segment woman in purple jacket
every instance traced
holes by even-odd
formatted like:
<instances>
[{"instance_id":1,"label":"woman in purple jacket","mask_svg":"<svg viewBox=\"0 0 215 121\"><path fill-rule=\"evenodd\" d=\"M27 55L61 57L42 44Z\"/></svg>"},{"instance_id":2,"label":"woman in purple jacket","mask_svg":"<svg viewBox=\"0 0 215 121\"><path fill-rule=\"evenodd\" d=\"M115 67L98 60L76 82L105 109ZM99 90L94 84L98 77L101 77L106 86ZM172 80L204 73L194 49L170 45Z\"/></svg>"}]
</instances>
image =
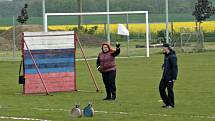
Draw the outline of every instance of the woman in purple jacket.
<instances>
[{"instance_id":1,"label":"woman in purple jacket","mask_svg":"<svg viewBox=\"0 0 215 121\"><path fill-rule=\"evenodd\" d=\"M113 50L109 43L103 43L101 49L102 51L99 53L97 61L97 69L101 72L103 80L106 90L106 94L107 94L106 98L103 99L106 100L115 100L116 98L116 86L115 82L116 74L116 69L115 58L120 52L120 44L117 43L116 46L116 50Z\"/></svg>"}]
</instances>

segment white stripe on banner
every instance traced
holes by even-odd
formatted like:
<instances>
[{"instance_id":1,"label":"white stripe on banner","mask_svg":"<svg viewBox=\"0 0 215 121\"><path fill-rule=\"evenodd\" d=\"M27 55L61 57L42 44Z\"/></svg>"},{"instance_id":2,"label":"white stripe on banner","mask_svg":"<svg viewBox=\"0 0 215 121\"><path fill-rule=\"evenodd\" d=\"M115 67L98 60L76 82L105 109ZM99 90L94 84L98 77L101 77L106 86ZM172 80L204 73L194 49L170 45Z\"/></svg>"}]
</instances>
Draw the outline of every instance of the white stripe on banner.
<instances>
[{"instance_id":1,"label":"white stripe on banner","mask_svg":"<svg viewBox=\"0 0 215 121\"><path fill-rule=\"evenodd\" d=\"M59 35L74 35L74 31L55 31L51 32L24 32L24 35L27 36L51 36L56 35L54 36Z\"/></svg>"},{"instance_id":2,"label":"white stripe on banner","mask_svg":"<svg viewBox=\"0 0 215 121\"><path fill-rule=\"evenodd\" d=\"M75 45L74 40L74 32L70 31L72 32L24 32L24 41L25 41L27 45L30 50L36 50L53 49L63 49L74 48ZM24 47L24 50L27 50L26 44Z\"/></svg>"}]
</instances>

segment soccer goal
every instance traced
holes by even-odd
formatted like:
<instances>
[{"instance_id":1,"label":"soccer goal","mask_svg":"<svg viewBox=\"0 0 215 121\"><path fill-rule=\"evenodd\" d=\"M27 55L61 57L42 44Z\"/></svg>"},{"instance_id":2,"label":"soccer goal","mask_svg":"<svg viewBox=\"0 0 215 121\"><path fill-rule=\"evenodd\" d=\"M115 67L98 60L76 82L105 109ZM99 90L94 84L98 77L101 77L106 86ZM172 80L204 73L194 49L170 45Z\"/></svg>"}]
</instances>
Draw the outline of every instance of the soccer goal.
<instances>
[{"instance_id":1,"label":"soccer goal","mask_svg":"<svg viewBox=\"0 0 215 121\"><path fill-rule=\"evenodd\" d=\"M48 32L48 19L49 17L64 16L77 16L75 17L82 16L93 16L94 18L95 22L96 21L95 19L101 18L101 16L106 17L107 15L114 16L120 15L123 16L127 16L127 23L128 23L128 17L129 16L135 15L139 17L138 19L141 19L143 24L145 25L141 25L138 23L134 23L137 25L132 27L133 30L141 29L139 30L142 31L135 35L137 37L135 38L144 38L142 42L141 40L142 43L139 44L136 40L132 41L130 34L127 39L129 45L129 42L133 42L132 45L128 46L127 49L130 48L130 53L134 53L135 54L131 54L134 55L143 54L140 56L144 56L149 57L150 52L149 49L150 44L149 41L149 22L148 11L125 11L123 12L96 12L78 13L45 13L45 23L44 27L46 32ZM110 29L109 26L110 26L107 22L106 25L103 30L106 31L107 29L106 36L107 36L111 35L110 34L108 29ZM117 21L114 23L112 22L111 24L121 24L121 23ZM118 35L115 40L120 39L123 37L119 38ZM134 35L134 34L128 29L132 35L133 37ZM113 34L110 36L112 36L111 40L113 40ZM137 48L139 47L141 47L137 45L141 45L142 44L141 48ZM127 46L126 44L122 45L126 48L125 46ZM128 24L127 25L128 28L130 28L130 26L128 27ZM144 17L142 16L140 15L144 15ZM124 25L126 23L125 21ZM73 20L76 21L78 20ZM118 32L113 32L116 33ZM57 19L56 17L55 19ZM80 37L82 37L81 35ZM123 52L125 52L124 50ZM137 52L135 53L133 52ZM66 17L65 18L66 20ZM130 21L130 18L129 19ZM130 25L130 22L129 24Z\"/></svg>"},{"instance_id":2,"label":"soccer goal","mask_svg":"<svg viewBox=\"0 0 215 121\"><path fill-rule=\"evenodd\" d=\"M181 48L184 52L189 52L202 51L204 48L204 35L202 29L198 29L198 27L183 27L181 28L180 29L180 44L179 44Z\"/></svg>"}]
</instances>

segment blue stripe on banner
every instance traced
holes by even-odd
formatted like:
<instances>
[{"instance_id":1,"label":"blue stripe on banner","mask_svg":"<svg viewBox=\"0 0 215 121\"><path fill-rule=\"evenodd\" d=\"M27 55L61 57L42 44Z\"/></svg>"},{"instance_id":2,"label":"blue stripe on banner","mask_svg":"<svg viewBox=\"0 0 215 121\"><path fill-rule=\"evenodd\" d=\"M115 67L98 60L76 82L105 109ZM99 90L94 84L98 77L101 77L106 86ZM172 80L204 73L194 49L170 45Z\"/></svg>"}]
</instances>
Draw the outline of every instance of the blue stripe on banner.
<instances>
[{"instance_id":1,"label":"blue stripe on banner","mask_svg":"<svg viewBox=\"0 0 215 121\"><path fill-rule=\"evenodd\" d=\"M37 57L37 60L34 56L35 60L35 62L38 64L44 64L59 63L66 63L71 62L69 63L74 63L74 58L57 58L49 59L51 58L45 59L38 59ZM25 59L25 65L27 65L34 64L31 58L29 59Z\"/></svg>"},{"instance_id":2,"label":"blue stripe on banner","mask_svg":"<svg viewBox=\"0 0 215 121\"><path fill-rule=\"evenodd\" d=\"M52 63L48 64L37 64L37 65L39 69L46 68L60 68L69 67L73 68L74 67L74 63ZM31 69L35 68L35 65L33 64L29 64L31 65L25 65L25 69Z\"/></svg>"},{"instance_id":3,"label":"blue stripe on banner","mask_svg":"<svg viewBox=\"0 0 215 121\"><path fill-rule=\"evenodd\" d=\"M64 72L74 72L74 68L70 67L65 67L67 68L47 68L39 69L40 73L49 73ZM36 69L36 68L32 69L25 69L25 74L38 74L37 70Z\"/></svg>"},{"instance_id":4,"label":"blue stripe on banner","mask_svg":"<svg viewBox=\"0 0 215 121\"><path fill-rule=\"evenodd\" d=\"M72 53L51 53L47 54L32 54L35 59L48 59L63 58L74 58L74 54ZM31 59L31 58L30 54L25 54L25 59Z\"/></svg>"},{"instance_id":5,"label":"blue stripe on banner","mask_svg":"<svg viewBox=\"0 0 215 121\"><path fill-rule=\"evenodd\" d=\"M35 60L40 59L49 59L64 58L74 58L74 49L65 49L63 50L35 50L31 51L31 53L33 56ZM25 51L25 59L31 59L31 57L29 53L29 51Z\"/></svg>"},{"instance_id":6,"label":"blue stripe on banner","mask_svg":"<svg viewBox=\"0 0 215 121\"><path fill-rule=\"evenodd\" d=\"M74 60L75 62L74 55L74 49L49 49L45 50L31 50L31 54L32 54L35 61L38 67L40 72L43 73L60 72L74 72ZM25 73L28 74L36 74L37 72L36 68L30 55L28 50L26 50L25 53Z\"/></svg>"}]
</instances>

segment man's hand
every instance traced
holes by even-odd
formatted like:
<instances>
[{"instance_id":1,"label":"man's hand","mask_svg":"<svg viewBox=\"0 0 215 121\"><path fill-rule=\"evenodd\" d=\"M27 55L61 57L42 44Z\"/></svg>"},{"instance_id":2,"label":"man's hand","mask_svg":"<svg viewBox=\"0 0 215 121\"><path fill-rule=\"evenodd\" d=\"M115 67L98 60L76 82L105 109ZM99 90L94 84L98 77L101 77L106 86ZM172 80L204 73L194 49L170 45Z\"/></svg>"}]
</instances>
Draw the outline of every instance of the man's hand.
<instances>
[{"instance_id":1,"label":"man's hand","mask_svg":"<svg viewBox=\"0 0 215 121\"><path fill-rule=\"evenodd\" d=\"M118 47L119 49L120 45L117 41L116 46L117 49Z\"/></svg>"}]
</instances>

